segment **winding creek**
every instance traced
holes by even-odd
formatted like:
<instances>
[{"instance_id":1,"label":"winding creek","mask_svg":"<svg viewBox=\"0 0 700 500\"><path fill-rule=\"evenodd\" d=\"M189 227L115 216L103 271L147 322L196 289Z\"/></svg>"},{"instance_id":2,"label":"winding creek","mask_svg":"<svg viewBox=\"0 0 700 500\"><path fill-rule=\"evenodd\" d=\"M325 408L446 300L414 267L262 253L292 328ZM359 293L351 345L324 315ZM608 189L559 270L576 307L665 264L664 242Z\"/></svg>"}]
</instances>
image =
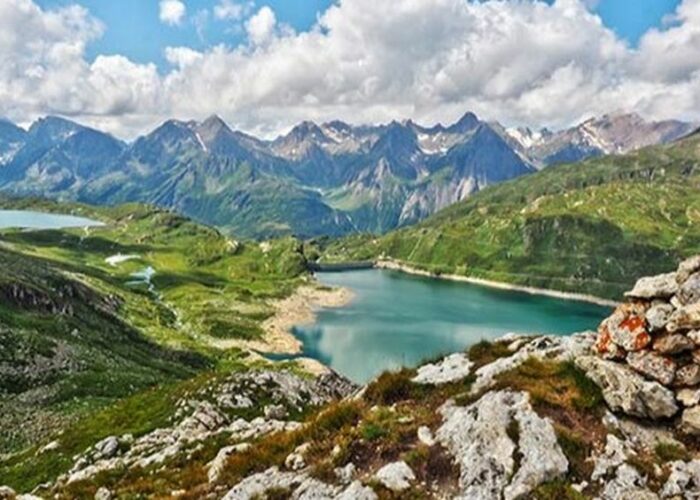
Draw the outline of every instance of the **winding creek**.
<instances>
[{"instance_id":1,"label":"winding creek","mask_svg":"<svg viewBox=\"0 0 700 500\"><path fill-rule=\"evenodd\" d=\"M314 324L296 326L292 331L304 344L304 355L318 360L357 382L365 382L384 370L416 365L429 358L463 349L483 339L493 339L510 332L527 333L568 334L594 328L609 312L608 308L584 302L574 301L403 274L395 271L373 269L331 273L318 273L317 278L325 285L347 287L355 293L355 299L345 307L319 310Z\"/></svg>"}]
</instances>

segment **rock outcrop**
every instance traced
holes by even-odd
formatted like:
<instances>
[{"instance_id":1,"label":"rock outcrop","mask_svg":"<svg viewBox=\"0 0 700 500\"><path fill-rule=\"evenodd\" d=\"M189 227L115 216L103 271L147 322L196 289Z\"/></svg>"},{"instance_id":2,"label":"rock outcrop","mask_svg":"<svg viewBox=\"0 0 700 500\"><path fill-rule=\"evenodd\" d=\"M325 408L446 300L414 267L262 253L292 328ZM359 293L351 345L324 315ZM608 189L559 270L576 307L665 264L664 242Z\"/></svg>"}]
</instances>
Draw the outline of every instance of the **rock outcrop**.
<instances>
[{"instance_id":1,"label":"rock outcrop","mask_svg":"<svg viewBox=\"0 0 700 500\"><path fill-rule=\"evenodd\" d=\"M59 479L58 483L69 484L89 479L104 471L134 468L147 468L163 464L200 442L225 434L234 445L223 448L209 466L209 481L215 483L228 456L245 450L249 441L274 432L294 431L302 425L298 421L272 418L265 411L270 405L261 408L260 401L272 401L278 416L300 411L308 407L318 407L346 396L354 390L355 386L334 373L325 374L313 379L304 378L287 371L261 370L251 370L246 372L234 374L222 383L202 389L199 393L179 402L173 425L155 430L136 439L129 435L108 437L93 446L76 459L70 471ZM254 412L256 407L262 410L262 415L247 420L236 416L242 410Z\"/></svg>"},{"instance_id":2,"label":"rock outcrop","mask_svg":"<svg viewBox=\"0 0 700 500\"><path fill-rule=\"evenodd\" d=\"M627 301L600 325L596 346L597 353L602 359L581 358L576 361L602 389L607 403L612 409L636 416L654 419L673 417L682 411L682 428L689 434L700 435L700 397L694 397L700 386L700 335L697 330L700 326L700 255L681 262L677 272L639 279L632 291L626 293Z\"/></svg>"},{"instance_id":3,"label":"rock outcrop","mask_svg":"<svg viewBox=\"0 0 700 500\"><path fill-rule=\"evenodd\" d=\"M475 403L467 407L455 406L448 401L441 411L445 421L437 432L437 438L455 456L460 468L460 498L497 498L514 499L527 494L540 484L565 474L569 464L557 441L552 424L535 413L530 404L528 394L521 392L499 391L487 393ZM516 452L520 459L515 461Z\"/></svg>"}]
</instances>

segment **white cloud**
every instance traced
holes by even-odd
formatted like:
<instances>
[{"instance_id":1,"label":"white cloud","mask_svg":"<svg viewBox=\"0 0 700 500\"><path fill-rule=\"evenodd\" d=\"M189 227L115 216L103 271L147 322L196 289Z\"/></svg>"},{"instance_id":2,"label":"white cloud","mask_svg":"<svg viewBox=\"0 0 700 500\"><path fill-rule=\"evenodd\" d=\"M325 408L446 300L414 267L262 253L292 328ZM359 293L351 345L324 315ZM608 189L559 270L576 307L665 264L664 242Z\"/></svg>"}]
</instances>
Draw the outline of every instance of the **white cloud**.
<instances>
[{"instance_id":1,"label":"white cloud","mask_svg":"<svg viewBox=\"0 0 700 500\"><path fill-rule=\"evenodd\" d=\"M357 123L409 118L427 123L451 121L470 109L486 119L498 119L508 124L565 126L592 115L620 109L634 110L652 118L700 119L700 7L697 0L684 0L677 10L674 25L647 33L635 49L607 29L582 0L557 0L553 5L519 0L471 2L464 0L344 0L329 8L310 32L296 33L279 25L270 7L263 7L245 23L251 43L232 48L222 45L199 52L187 47L170 47L164 52L173 69L160 76L154 65L137 64L121 56L101 56L90 64L85 57L85 45L101 35L104 27L79 6L43 11L30 0L1 0L0 5L0 114L21 122L49 113L62 114L130 138L168 117L199 118L217 112L244 130L272 135L302 119L326 120L337 118Z\"/></svg>"},{"instance_id":2,"label":"white cloud","mask_svg":"<svg viewBox=\"0 0 700 500\"><path fill-rule=\"evenodd\" d=\"M182 22L186 13L186 5L180 0L160 0L159 7L159 17L162 22L171 26L180 25Z\"/></svg>"},{"instance_id":3,"label":"white cloud","mask_svg":"<svg viewBox=\"0 0 700 500\"><path fill-rule=\"evenodd\" d=\"M250 12L254 4L252 1L239 2L231 0L219 0L218 4L214 8L214 16L220 20L228 20L239 21Z\"/></svg>"},{"instance_id":4,"label":"white cloud","mask_svg":"<svg viewBox=\"0 0 700 500\"><path fill-rule=\"evenodd\" d=\"M264 6L253 16L245 24L246 30L251 41L255 44L262 44L268 41L274 33L277 22L275 13L270 7Z\"/></svg>"}]
</instances>

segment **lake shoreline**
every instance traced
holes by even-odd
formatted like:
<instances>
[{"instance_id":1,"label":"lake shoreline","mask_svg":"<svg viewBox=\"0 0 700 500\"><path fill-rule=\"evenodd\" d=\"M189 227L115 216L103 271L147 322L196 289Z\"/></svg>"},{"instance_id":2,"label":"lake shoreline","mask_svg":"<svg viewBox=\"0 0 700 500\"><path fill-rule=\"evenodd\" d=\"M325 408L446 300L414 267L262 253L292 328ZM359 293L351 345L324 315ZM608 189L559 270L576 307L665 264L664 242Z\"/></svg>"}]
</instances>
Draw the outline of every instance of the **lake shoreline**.
<instances>
[{"instance_id":1,"label":"lake shoreline","mask_svg":"<svg viewBox=\"0 0 700 500\"><path fill-rule=\"evenodd\" d=\"M275 312L273 316L263 322L262 327L265 333L261 341L247 342L246 347L269 354L283 354L294 355L301 354L303 350L303 344L292 332L292 328L299 325L308 325L315 322L317 311L323 308L337 308L345 306L353 300L355 294L349 289L340 287L334 288L323 287L316 281L315 283L298 287L290 296L274 303Z\"/></svg>"},{"instance_id":2,"label":"lake shoreline","mask_svg":"<svg viewBox=\"0 0 700 500\"><path fill-rule=\"evenodd\" d=\"M450 281L467 283L490 288L526 293L532 295L537 295L566 300L589 303L605 307L616 307L620 304L614 301L605 299L591 295L518 285L502 282L452 274L437 274L427 271L402 264L393 260L379 260L374 263L374 268L379 269L391 270L407 274Z\"/></svg>"}]
</instances>

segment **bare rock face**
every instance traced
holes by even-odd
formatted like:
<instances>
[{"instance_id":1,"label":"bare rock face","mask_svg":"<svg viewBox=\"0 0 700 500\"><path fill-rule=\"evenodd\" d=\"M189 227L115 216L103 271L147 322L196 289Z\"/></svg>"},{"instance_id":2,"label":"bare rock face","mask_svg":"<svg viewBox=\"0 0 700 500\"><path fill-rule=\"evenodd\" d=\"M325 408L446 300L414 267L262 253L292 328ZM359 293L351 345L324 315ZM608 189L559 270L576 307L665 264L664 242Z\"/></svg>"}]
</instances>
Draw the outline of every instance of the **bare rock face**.
<instances>
[{"instance_id":1,"label":"bare rock face","mask_svg":"<svg viewBox=\"0 0 700 500\"><path fill-rule=\"evenodd\" d=\"M684 432L696 436L700 436L700 405L697 405L690 408L686 408L683 412L681 419L681 426Z\"/></svg>"},{"instance_id":2,"label":"bare rock face","mask_svg":"<svg viewBox=\"0 0 700 500\"><path fill-rule=\"evenodd\" d=\"M676 282L682 285L693 273L700 271L700 255L697 255L686 260L680 263L679 267L676 274Z\"/></svg>"},{"instance_id":3,"label":"bare rock face","mask_svg":"<svg viewBox=\"0 0 700 500\"><path fill-rule=\"evenodd\" d=\"M354 385L338 375L331 372L309 380L287 370L252 370L245 372L234 373L215 386L202 388L201 393L193 394L177 403L177 408L172 426L157 429L136 439L130 436L110 437L98 443L78 457L71 469L65 477L59 479L59 483L68 484L89 479L103 471L137 467L146 468L162 464L200 442L227 432L233 442L245 442L271 433L297 430L302 424L291 420L271 418L270 413L248 420L236 417L236 411L257 405L263 413L265 408L260 402L275 401L273 414L288 415L290 411L299 411L306 407L318 407L347 396L355 389ZM216 481L220 472L221 464L217 465L216 458L209 468L210 480ZM222 450L219 460L225 461L227 456L241 450L235 447Z\"/></svg>"},{"instance_id":4,"label":"bare rock face","mask_svg":"<svg viewBox=\"0 0 700 500\"><path fill-rule=\"evenodd\" d=\"M224 496L224 500L251 500L261 498L266 498L266 493L275 490L285 490L291 492L291 498L298 500L376 500L377 496L371 488L364 486L358 481L352 483L346 488L328 484L314 478L303 472L290 472L280 471L278 467L273 467L265 471L249 476L236 485Z\"/></svg>"},{"instance_id":5,"label":"bare rock face","mask_svg":"<svg viewBox=\"0 0 700 500\"><path fill-rule=\"evenodd\" d=\"M632 352L627 357L627 361L629 365L638 372L665 385L670 385L674 380L677 368L675 362L669 358L661 355L652 351L643 351L639 352Z\"/></svg>"},{"instance_id":6,"label":"bare rock face","mask_svg":"<svg viewBox=\"0 0 700 500\"><path fill-rule=\"evenodd\" d=\"M687 423L682 426L686 431L695 434L691 408L695 403L695 392L700 390L700 278L700 255L682 262L676 272L640 279L632 291L626 294L630 301L618 307L612 315L601 323L595 346L597 354L602 358L620 362L614 365L588 359L580 360L580 364L601 387L607 402L613 410L640 417L661 418L674 416L678 410L675 399L684 405ZM631 376L631 371L637 372L637 377Z\"/></svg>"},{"instance_id":7,"label":"bare rock face","mask_svg":"<svg viewBox=\"0 0 700 500\"><path fill-rule=\"evenodd\" d=\"M504 498L508 500L526 495L540 484L566 474L568 463L557 441L551 422L537 415L531 407L528 394L522 392L500 391L487 393L469 407L458 407L448 402L441 409L444 419L443 425L437 431L437 439L455 456L460 468L460 498ZM517 428L517 436L509 435L509 429ZM521 459L518 465L513 458L517 451Z\"/></svg>"},{"instance_id":8,"label":"bare rock face","mask_svg":"<svg viewBox=\"0 0 700 500\"><path fill-rule=\"evenodd\" d=\"M613 411L620 411L626 414L644 418L657 419L671 417L677 413L678 408L673 391L656 382L647 380L630 368L622 364L609 361L593 356L584 356L576 359L576 364L601 388L605 401Z\"/></svg>"},{"instance_id":9,"label":"bare rock face","mask_svg":"<svg viewBox=\"0 0 700 500\"><path fill-rule=\"evenodd\" d=\"M650 330L653 331L663 330L674 310L672 305L664 303L658 303L649 308L646 313L645 317Z\"/></svg>"},{"instance_id":10,"label":"bare rock face","mask_svg":"<svg viewBox=\"0 0 700 500\"><path fill-rule=\"evenodd\" d=\"M694 387L700 385L700 365L692 363L679 369L676 374L674 385L680 387Z\"/></svg>"},{"instance_id":11,"label":"bare rock face","mask_svg":"<svg viewBox=\"0 0 700 500\"><path fill-rule=\"evenodd\" d=\"M656 338L653 343L653 350L663 354L675 355L695 348L695 343L688 336L680 334L663 334Z\"/></svg>"},{"instance_id":12,"label":"bare rock face","mask_svg":"<svg viewBox=\"0 0 700 500\"><path fill-rule=\"evenodd\" d=\"M691 389L685 388L680 390L676 393L676 397L679 402L685 407L691 407L700 404L700 389Z\"/></svg>"},{"instance_id":13,"label":"bare rock face","mask_svg":"<svg viewBox=\"0 0 700 500\"><path fill-rule=\"evenodd\" d=\"M11 500L15 498L16 496L16 492L11 488L7 486L0 486L0 500Z\"/></svg>"},{"instance_id":14,"label":"bare rock face","mask_svg":"<svg viewBox=\"0 0 700 500\"><path fill-rule=\"evenodd\" d=\"M446 357L439 362L434 364L429 364L422 366L418 369L417 374L413 379L413 383L437 385L456 381L465 378L470 374L473 364L464 353L457 353Z\"/></svg>"},{"instance_id":15,"label":"bare rock face","mask_svg":"<svg viewBox=\"0 0 700 500\"><path fill-rule=\"evenodd\" d=\"M607 319L602 323L600 329L601 337L608 337L617 346L628 352L631 351L639 351L647 347L650 343L652 339L647 330L644 317L645 310L635 304L621 306Z\"/></svg>"},{"instance_id":16,"label":"bare rock face","mask_svg":"<svg viewBox=\"0 0 700 500\"><path fill-rule=\"evenodd\" d=\"M628 464L624 464L617 468L613 478L606 483L602 492L600 498L604 500L658 500L658 496L647 488L647 483L646 478L639 473L635 468Z\"/></svg>"},{"instance_id":17,"label":"bare rock face","mask_svg":"<svg viewBox=\"0 0 700 500\"><path fill-rule=\"evenodd\" d=\"M700 498L700 460L693 460L688 462L676 461L671 464L671 472L668 479L662 489L660 495L664 498L690 498L695 499Z\"/></svg>"},{"instance_id":18,"label":"bare rock face","mask_svg":"<svg viewBox=\"0 0 700 500\"><path fill-rule=\"evenodd\" d=\"M677 297L681 304L687 305L688 304L692 304L700 301L700 271L693 274L683 283L678 292Z\"/></svg>"},{"instance_id":19,"label":"bare rock face","mask_svg":"<svg viewBox=\"0 0 700 500\"><path fill-rule=\"evenodd\" d=\"M677 293L679 286L677 282L675 272L651 277L644 277L637 281L632 291L626 293L626 297L644 299L653 299L657 298L664 299L668 299Z\"/></svg>"},{"instance_id":20,"label":"bare rock face","mask_svg":"<svg viewBox=\"0 0 700 500\"><path fill-rule=\"evenodd\" d=\"M700 301L698 303L687 305L675 310L673 314L672 314L666 327L668 331L673 332L679 331L694 330L700 328Z\"/></svg>"},{"instance_id":21,"label":"bare rock face","mask_svg":"<svg viewBox=\"0 0 700 500\"><path fill-rule=\"evenodd\" d=\"M395 492L399 492L408 489L413 481L417 478L411 468L403 461L399 461L385 465L377 472L375 476L378 481L387 488Z\"/></svg>"}]
</instances>

